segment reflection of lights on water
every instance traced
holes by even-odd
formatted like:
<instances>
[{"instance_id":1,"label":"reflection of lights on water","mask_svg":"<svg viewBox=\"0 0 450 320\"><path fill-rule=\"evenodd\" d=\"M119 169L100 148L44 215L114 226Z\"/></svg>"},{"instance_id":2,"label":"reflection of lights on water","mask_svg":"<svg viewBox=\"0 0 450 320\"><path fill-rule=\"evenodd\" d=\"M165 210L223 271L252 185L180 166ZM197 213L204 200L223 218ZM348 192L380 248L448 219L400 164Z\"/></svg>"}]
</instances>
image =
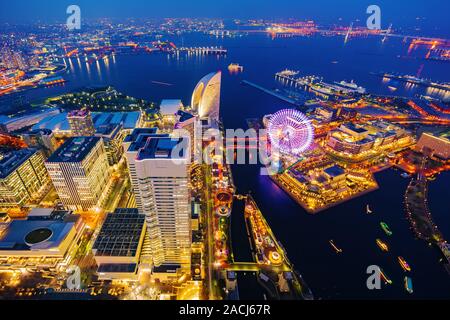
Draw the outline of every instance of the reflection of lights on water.
<instances>
[{"instance_id":1,"label":"reflection of lights on water","mask_svg":"<svg viewBox=\"0 0 450 320\"><path fill-rule=\"evenodd\" d=\"M428 87L426 91L427 95L433 95L438 96L442 98L446 99L450 98L450 91L445 90L431 87Z\"/></svg>"},{"instance_id":2,"label":"reflection of lights on water","mask_svg":"<svg viewBox=\"0 0 450 320\"><path fill-rule=\"evenodd\" d=\"M89 62L86 62L86 67L89 78L90 78L91 74L91 70Z\"/></svg>"},{"instance_id":3,"label":"reflection of lights on water","mask_svg":"<svg viewBox=\"0 0 450 320\"><path fill-rule=\"evenodd\" d=\"M68 58L69 63L71 71L74 73L75 71L73 63L71 59L72 58Z\"/></svg>"},{"instance_id":4,"label":"reflection of lights on water","mask_svg":"<svg viewBox=\"0 0 450 320\"><path fill-rule=\"evenodd\" d=\"M97 59L96 63L97 70L100 80L102 76L101 71L100 64L98 60Z\"/></svg>"}]
</instances>

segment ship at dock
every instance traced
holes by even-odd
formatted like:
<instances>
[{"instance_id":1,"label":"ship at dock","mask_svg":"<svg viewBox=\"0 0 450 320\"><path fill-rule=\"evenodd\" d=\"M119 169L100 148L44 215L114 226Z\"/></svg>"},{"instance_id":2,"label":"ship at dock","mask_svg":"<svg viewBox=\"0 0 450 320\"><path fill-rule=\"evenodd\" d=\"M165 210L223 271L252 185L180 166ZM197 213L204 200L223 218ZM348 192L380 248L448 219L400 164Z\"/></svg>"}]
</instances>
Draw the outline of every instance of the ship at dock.
<instances>
[{"instance_id":1,"label":"ship at dock","mask_svg":"<svg viewBox=\"0 0 450 320\"><path fill-rule=\"evenodd\" d=\"M334 84L338 87L340 87L348 91L349 90L351 90L353 92L355 92L361 94L365 94L367 90L364 88L360 86L358 86L353 80L350 82L343 81L339 82L334 82Z\"/></svg>"},{"instance_id":2,"label":"ship at dock","mask_svg":"<svg viewBox=\"0 0 450 320\"><path fill-rule=\"evenodd\" d=\"M409 75L403 75L391 73L371 73L374 75L382 77L384 79L391 80L395 80L421 86L433 88L446 91L450 91L450 83L445 83L437 82Z\"/></svg>"},{"instance_id":3,"label":"ship at dock","mask_svg":"<svg viewBox=\"0 0 450 320\"><path fill-rule=\"evenodd\" d=\"M276 73L275 76L276 79L281 81L285 84L299 86L305 86L309 87L313 91L325 95L329 96L334 95L342 95L365 94L367 90L361 86L357 85L354 81L349 82L345 81L336 82L332 83L328 83L324 82L322 77L320 77L313 75L308 76L298 77L300 71L296 71L287 69L286 70Z\"/></svg>"}]
</instances>

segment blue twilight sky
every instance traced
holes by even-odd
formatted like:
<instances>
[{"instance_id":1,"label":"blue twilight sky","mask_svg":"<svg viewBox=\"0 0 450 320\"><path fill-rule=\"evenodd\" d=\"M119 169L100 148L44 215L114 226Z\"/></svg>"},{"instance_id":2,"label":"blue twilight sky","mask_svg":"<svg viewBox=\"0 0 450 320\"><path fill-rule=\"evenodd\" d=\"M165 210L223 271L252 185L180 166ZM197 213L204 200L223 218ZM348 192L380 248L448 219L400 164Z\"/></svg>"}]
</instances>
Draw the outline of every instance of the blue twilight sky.
<instances>
[{"instance_id":1,"label":"blue twilight sky","mask_svg":"<svg viewBox=\"0 0 450 320\"><path fill-rule=\"evenodd\" d=\"M448 17L450 10L450 1L446 0L316 0L0 0L0 22L18 22L25 23L35 21L48 22L65 21L67 5L76 4L80 6L84 18L98 18L102 17L115 18L193 17L248 18L312 18L329 23L338 22L339 17L345 21L366 20L365 10L371 4L378 4L381 8L385 24L393 23L402 26L411 26L418 21L418 17L431 28L449 29L450 23Z\"/></svg>"}]
</instances>

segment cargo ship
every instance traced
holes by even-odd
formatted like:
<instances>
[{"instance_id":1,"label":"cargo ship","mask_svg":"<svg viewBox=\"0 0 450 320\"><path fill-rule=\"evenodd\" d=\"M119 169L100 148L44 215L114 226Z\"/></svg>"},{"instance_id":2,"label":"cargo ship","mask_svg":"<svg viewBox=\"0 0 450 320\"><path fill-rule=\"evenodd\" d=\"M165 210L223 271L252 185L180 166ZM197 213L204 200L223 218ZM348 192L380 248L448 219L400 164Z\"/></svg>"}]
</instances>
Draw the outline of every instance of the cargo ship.
<instances>
[{"instance_id":1,"label":"cargo ship","mask_svg":"<svg viewBox=\"0 0 450 320\"><path fill-rule=\"evenodd\" d=\"M382 222L380 223L381 227L385 233L389 236L392 236L393 234L393 233L390 229L388 225L389 224L384 223L386 222Z\"/></svg>"},{"instance_id":2,"label":"cargo ship","mask_svg":"<svg viewBox=\"0 0 450 320\"><path fill-rule=\"evenodd\" d=\"M342 253L343 251L342 249L338 248L334 242L334 240L330 240L329 242L332 247L336 252L338 254Z\"/></svg>"},{"instance_id":3,"label":"cargo ship","mask_svg":"<svg viewBox=\"0 0 450 320\"><path fill-rule=\"evenodd\" d=\"M411 271L411 267L410 266L403 257L398 257L398 260L401 267L402 267L405 272L409 272Z\"/></svg>"},{"instance_id":4,"label":"cargo ship","mask_svg":"<svg viewBox=\"0 0 450 320\"><path fill-rule=\"evenodd\" d=\"M385 283L387 285L392 285L393 283L393 281L388 277L384 271L380 267L380 274L381 278Z\"/></svg>"},{"instance_id":5,"label":"cargo ship","mask_svg":"<svg viewBox=\"0 0 450 320\"><path fill-rule=\"evenodd\" d=\"M410 294L413 294L414 290L413 289L412 279L409 277L405 277L404 282L405 287L406 291Z\"/></svg>"},{"instance_id":6,"label":"cargo ship","mask_svg":"<svg viewBox=\"0 0 450 320\"><path fill-rule=\"evenodd\" d=\"M388 245L381 240L379 239L377 239L376 242L379 247L382 251L387 252L389 251L389 249Z\"/></svg>"}]
</instances>

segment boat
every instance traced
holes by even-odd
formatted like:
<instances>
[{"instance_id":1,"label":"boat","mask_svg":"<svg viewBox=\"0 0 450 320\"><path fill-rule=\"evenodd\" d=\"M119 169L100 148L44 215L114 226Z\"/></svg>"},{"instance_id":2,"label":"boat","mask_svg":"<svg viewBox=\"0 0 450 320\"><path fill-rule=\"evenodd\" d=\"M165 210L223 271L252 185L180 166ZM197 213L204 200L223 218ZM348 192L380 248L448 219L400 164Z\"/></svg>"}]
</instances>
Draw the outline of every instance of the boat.
<instances>
[{"instance_id":1,"label":"boat","mask_svg":"<svg viewBox=\"0 0 450 320\"><path fill-rule=\"evenodd\" d=\"M244 68L244 67L236 63L232 63L228 66L228 70L231 72L243 72Z\"/></svg>"},{"instance_id":2,"label":"boat","mask_svg":"<svg viewBox=\"0 0 450 320\"><path fill-rule=\"evenodd\" d=\"M327 95L329 96L334 94L333 89L332 91L329 87L325 87L316 85L311 85L310 87L312 91L322 94ZM320 84L323 85L323 83Z\"/></svg>"},{"instance_id":3,"label":"boat","mask_svg":"<svg viewBox=\"0 0 450 320\"><path fill-rule=\"evenodd\" d=\"M342 253L343 251L342 249L338 248L334 242L334 240L330 240L329 242L332 247L336 252L338 254Z\"/></svg>"},{"instance_id":4,"label":"boat","mask_svg":"<svg viewBox=\"0 0 450 320\"><path fill-rule=\"evenodd\" d=\"M360 86L358 86L353 80L350 82L343 81L339 82L335 82L336 85L343 88L347 89L351 89L353 91L361 94L365 94L366 93L366 89Z\"/></svg>"},{"instance_id":5,"label":"boat","mask_svg":"<svg viewBox=\"0 0 450 320\"><path fill-rule=\"evenodd\" d=\"M411 267L410 266L403 257L398 257L398 260L400 265L405 272L409 272L411 271Z\"/></svg>"},{"instance_id":6,"label":"boat","mask_svg":"<svg viewBox=\"0 0 450 320\"><path fill-rule=\"evenodd\" d=\"M392 86L388 86L388 87L391 91L395 91L398 89L396 87Z\"/></svg>"},{"instance_id":7,"label":"boat","mask_svg":"<svg viewBox=\"0 0 450 320\"><path fill-rule=\"evenodd\" d=\"M388 245L381 240L379 239L377 239L376 242L379 247L382 251L387 252L389 251L389 249Z\"/></svg>"},{"instance_id":8,"label":"boat","mask_svg":"<svg viewBox=\"0 0 450 320\"><path fill-rule=\"evenodd\" d=\"M393 233L389 227L387 223L383 222L380 223L381 227L385 233L389 236L392 236L393 234Z\"/></svg>"},{"instance_id":9,"label":"boat","mask_svg":"<svg viewBox=\"0 0 450 320\"><path fill-rule=\"evenodd\" d=\"M373 214L373 212L370 207L371 206L367 205L366 211L368 215L371 214Z\"/></svg>"},{"instance_id":10,"label":"boat","mask_svg":"<svg viewBox=\"0 0 450 320\"><path fill-rule=\"evenodd\" d=\"M385 282L386 286L387 284L392 285L393 283L393 281L388 277L384 271L380 267L380 273L381 279Z\"/></svg>"},{"instance_id":11,"label":"boat","mask_svg":"<svg viewBox=\"0 0 450 320\"><path fill-rule=\"evenodd\" d=\"M413 294L414 290L413 289L412 279L409 277L405 277L404 282L405 288L409 294Z\"/></svg>"},{"instance_id":12,"label":"boat","mask_svg":"<svg viewBox=\"0 0 450 320\"><path fill-rule=\"evenodd\" d=\"M401 176L403 178L408 179L406 178L411 178L411 175L405 172L406 173L402 173Z\"/></svg>"}]
</instances>

